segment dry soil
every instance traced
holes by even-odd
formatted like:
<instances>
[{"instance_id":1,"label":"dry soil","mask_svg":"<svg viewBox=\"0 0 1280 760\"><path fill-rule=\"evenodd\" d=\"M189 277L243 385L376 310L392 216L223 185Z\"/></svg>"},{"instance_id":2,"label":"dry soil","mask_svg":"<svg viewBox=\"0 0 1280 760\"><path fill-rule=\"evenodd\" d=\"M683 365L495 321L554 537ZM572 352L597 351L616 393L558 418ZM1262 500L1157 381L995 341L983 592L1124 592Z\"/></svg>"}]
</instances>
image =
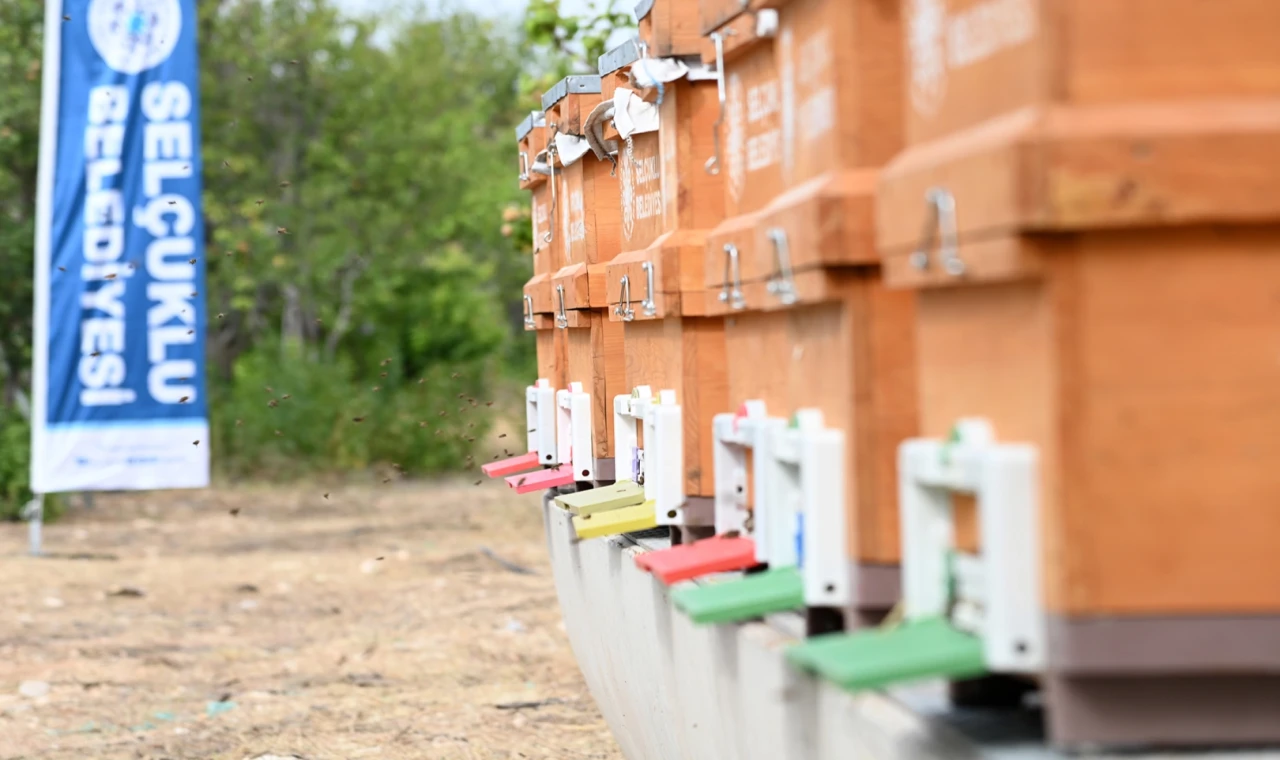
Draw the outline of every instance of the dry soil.
<instances>
[{"instance_id":1,"label":"dry soil","mask_svg":"<svg viewBox=\"0 0 1280 760\"><path fill-rule=\"evenodd\" d=\"M546 556L537 497L517 497L492 482L381 483L365 485L239 486L192 492L99 495L91 510L77 510L45 531L46 558L26 558L26 531L20 524L0 524L0 758L235 758L259 757L436 759L591 758L622 758L586 689L564 634ZM532 571L527 575L505 567L495 556Z\"/></svg>"}]
</instances>

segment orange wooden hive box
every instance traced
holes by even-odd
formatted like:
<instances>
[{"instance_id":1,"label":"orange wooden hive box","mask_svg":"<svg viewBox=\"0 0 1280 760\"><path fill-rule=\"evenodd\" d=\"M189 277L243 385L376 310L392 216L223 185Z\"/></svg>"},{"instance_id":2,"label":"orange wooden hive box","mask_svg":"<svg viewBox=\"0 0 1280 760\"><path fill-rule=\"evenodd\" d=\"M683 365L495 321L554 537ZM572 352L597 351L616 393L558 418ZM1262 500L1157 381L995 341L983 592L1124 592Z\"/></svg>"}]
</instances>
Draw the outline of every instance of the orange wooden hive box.
<instances>
[{"instance_id":1,"label":"orange wooden hive box","mask_svg":"<svg viewBox=\"0 0 1280 760\"><path fill-rule=\"evenodd\" d=\"M565 78L542 97L550 131L560 135L557 157L558 208L552 218L565 253L562 266L550 276L555 328L565 341L565 385L578 382L590 397L592 464L590 481L613 481L611 397L622 391L623 363L620 330L605 318L604 266L619 251L618 187L611 160L601 160L591 149L585 149L590 115L603 100L600 76L578 75Z\"/></svg>"},{"instance_id":2,"label":"orange wooden hive box","mask_svg":"<svg viewBox=\"0 0 1280 760\"><path fill-rule=\"evenodd\" d=\"M763 400L770 416L787 417L803 407L821 410L826 426L843 431L846 467L829 477L844 477L847 579L833 580L832 594L806 603L842 609L849 625L877 620L897 601L899 545L895 464L897 443L916 433L913 294L889 291L882 282L873 224L876 173L901 147L901 31L896 11L872 1L794 0L776 3L776 19L766 10L730 19L722 40L727 96L722 170L726 172L727 201L744 213L723 223L706 249L706 280L715 290L715 310L725 314L730 403Z\"/></svg>"},{"instance_id":3,"label":"orange wooden hive box","mask_svg":"<svg viewBox=\"0 0 1280 760\"><path fill-rule=\"evenodd\" d=\"M647 49L647 54L658 58L697 55L701 47L697 3L680 0L641 0L634 9L638 24L638 39Z\"/></svg>"},{"instance_id":4,"label":"orange wooden hive box","mask_svg":"<svg viewBox=\"0 0 1280 760\"><path fill-rule=\"evenodd\" d=\"M536 335L538 377L548 379L555 388L564 387L565 355L564 339L554 331L551 275L558 269L561 260L560 241L553 233L551 226L553 205L552 180L555 170L548 149L548 138L544 112L538 111L530 114L516 129L519 151L520 188L530 190L534 275L523 287L525 331L534 331Z\"/></svg>"},{"instance_id":5,"label":"orange wooden hive box","mask_svg":"<svg viewBox=\"0 0 1280 760\"><path fill-rule=\"evenodd\" d=\"M626 393L640 386L673 391L681 410L682 462L676 464L684 498L683 508L657 515L658 523L695 531L710 527L714 489L710 433L712 415L726 410L723 319L706 315L702 260L706 234L723 216L721 178L704 172L704 163L712 153L718 104L715 75L695 57L697 39L668 37L656 26L637 44L631 41L601 58L600 70L607 82L633 90L636 97L652 103L659 120L656 131L639 132L621 140L618 170L622 187L621 207L624 224L623 252L607 267L609 318L624 328L626 360ZM676 79L639 90L632 80L655 85L644 77L659 65L645 55L646 50L669 50L678 54L665 63L684 65ZM668 29L693 29L697 5L659 1L649 11L665 17ZM644 447L642 434L636 445Z\"/></svg>"},{"instance_id":6,"label":"orange wooden hive box","mask_svg":"<svg viewBox=\"0 0 1280 760\"><path fill-rule=\"evenodd\" d=\"M889 281L916 291L921 423L924 435L943 439L959 417L986 418L999 441L1030 444L1038 453L1038 493L1048 668L1044 674L1051 737L1059 744L1263 742L1280 738L1280 517L1273 503L1280 476L1280 365L1272 353L1280 318L1280 173L1274 168L1280 152L1280 4L1251 0L903 0L908 148L881 174L877 229Z\"/></svg>"}]
</instances>

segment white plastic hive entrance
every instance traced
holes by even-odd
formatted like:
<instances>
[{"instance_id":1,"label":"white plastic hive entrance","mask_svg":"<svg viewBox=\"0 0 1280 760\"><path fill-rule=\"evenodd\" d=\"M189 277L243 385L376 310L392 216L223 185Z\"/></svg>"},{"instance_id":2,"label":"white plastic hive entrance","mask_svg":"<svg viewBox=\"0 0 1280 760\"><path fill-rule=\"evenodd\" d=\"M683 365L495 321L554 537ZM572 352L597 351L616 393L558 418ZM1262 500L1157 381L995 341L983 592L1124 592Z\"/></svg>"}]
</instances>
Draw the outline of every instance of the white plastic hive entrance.
<instances>
[{"instance_id":1,"label":"white plastic hive entrance","mask_svg":"<svg viewBox=\"0 0 1280 760\"><path fill-rule=\"evenodd\" d=\"M547 379L539 378L535 384L526 387L526 405L527 451L537 453L540 465L554 465L559 463L557 448L556 429L555 392Z\"/></svg>"},{"instance_id":2,"label":"white plastic hive entrance","mask_svg":"<svg viewBox=\"0 0 1280 760\"><path fill-rule=\"evenodd\" d=\"M556 431L556 450L559 463L571 465L574 480L587 481L594 479L593 437L592 430L591 395L583 391L581 382L571 382L568 389L556 391L557 426Z\"/></svg>"},{"instance_id":3,"label":"white plastic hive entrance","mask_svg":"<svg viewBox=\"0 0 1280 760\"><path fill-rule=\"evenodd\" d=\"M684 461L682 411L674 390L662 390L655 399L649 386L638 386L630 396L618 395L614 400L615 428L615 462L621 479L630 479L644 486L645 501L653 501L657 524L662 525L684 525L686 496L684 492L683 467ZM643 449L638 444L638 440L643 440Z\"/></svg>"},{"instance_id":4,"label":"white plastic hive entrance","mask_svg":"<svg viewBox=\"0 0 1280 760\"><path fill-rule=\"evenodd\" d=\"M619 395L614 397L615 464L616 478L644 484L643 452L639 446L639 436L645 412L654 399L650 386L637 386L630 395Z\"/></svg>"},{"instance_id":5,"label":"white plastic hive entrance","mask_svg":"<svg viewBox=\"0 0 1280 760\"><path fill-rule=\"evenodd\" d=\"M803 577L805 602L809 607L842 607L850 603L850 579L847 560L844 460L845 444L843 431L825 428L822 413L815 409L803 409L796 412L791 425L775 424L768 426L765 445L756 445L755 466L763 483L763 489L757 499L757 512L766 515L770 567L799 565ZM757 537L758 543L766 540L763 535Z\"/></svg>"},{"instance_id":6,"label":"white plastic hive entrance","mask_svg":"<svg viewBox=\"0 0 1280 760\"><path fill-rule=\"evenodd\" d=\"M993 672L1032 673L1043 670L1046 660L1046 630L1041 588L1037 450L1028 444L996 444L991 424L981 419L964 419L957 423L949 440L913 439L899 447L899 471L905 615L914 619L944 616L956 627L981 638L987 667ZM954 552L953 493L973 494L977 503L981 553L976 555Z\"/></svg>"},{"instance_id":7,"label":"white plastic hive entrance","mask_svg":"<svg viewBox=\"0 0 1280 760\"><path fill-rule=\"evenodd\" d=\"M781 420L768 418L765 403L761 400L749 400L741 404L737 412L716 415L713 419L713 462L715 482L715 528L717 535L732 531L754 536L757 561L769 562L770 551L762 536L768 535L767 517L759 512L760 496L764 491L760 467L752 473L758 512L753 516L747 507L747 488L748 480L747 451L757 450L763 443L761 432L763 428L773 424L786 424Z\"/></svg>"}]
</instances>

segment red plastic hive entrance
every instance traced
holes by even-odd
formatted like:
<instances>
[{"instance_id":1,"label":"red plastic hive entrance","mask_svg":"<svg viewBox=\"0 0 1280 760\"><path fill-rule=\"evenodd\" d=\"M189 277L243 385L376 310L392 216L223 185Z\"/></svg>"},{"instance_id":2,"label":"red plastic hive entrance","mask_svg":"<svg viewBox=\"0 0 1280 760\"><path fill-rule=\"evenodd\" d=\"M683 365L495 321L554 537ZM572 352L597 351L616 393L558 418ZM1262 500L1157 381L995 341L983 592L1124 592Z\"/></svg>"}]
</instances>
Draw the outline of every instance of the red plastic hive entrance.
<instances>
[{"instance_id":1,"label":"red plastic hive entrance","mask_svg":"<svg viewBox=\"0 0 1280 760\"><path fill-rule=\"evenodd\" d=\"M481 467L483 473L490 478L502 477L535 469L539 466L538 452L529 452L529 453L501 460L486 464Z\"/></svg>"},{"instance_id":2,"label":"red plastic hive entrance","mask_svg":"<svg viewBox=\"0 0 1280 760\"><path fill-rule=\"evenodd\" d=\"M512 475L505 478L506 482L518 493L522 494L570 484L574 482L573 471L570 465L561 465L540 471L521 475Z\"/></svg>"},{"instance_id":3,"label":"red plastic hive entrance","mask_svg":"<svg viewBox=\"0 0 1280 760\"><path fill-rule=\"evenodd\" d=\"M667 585L716 573L746 570L756 564L754 540L743 537L713 537L693 543L638 555L635 560L638 567L651 573Z\"/></svg>"}]
</instances>

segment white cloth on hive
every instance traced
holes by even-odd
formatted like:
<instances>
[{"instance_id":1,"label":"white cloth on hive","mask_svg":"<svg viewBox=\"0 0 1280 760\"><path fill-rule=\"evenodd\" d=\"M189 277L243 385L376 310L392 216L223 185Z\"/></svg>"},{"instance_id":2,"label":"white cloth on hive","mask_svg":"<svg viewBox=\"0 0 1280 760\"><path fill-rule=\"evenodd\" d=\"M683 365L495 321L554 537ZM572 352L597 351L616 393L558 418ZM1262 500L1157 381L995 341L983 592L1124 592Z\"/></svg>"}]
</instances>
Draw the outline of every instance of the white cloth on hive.
<instances>
[{"instance_id":1,"label":"white cloth on hive","mask_svg":"<svg viewBox=\"0 0 1280 760\"><path fill-rule=\"evenodd\" d=\"M613 95L614 109L614 125L620 135L625 139L637 134L657 131L660 121L658 108L655 104L646 102L631 89L619 87Z\"/></svg>"},{"instance_id":2,"label":"white cloth on hive","mask_svg":"<svg viewBox=\"0 0 1280 760\"><path fill-rule=\"evenodd\" d=\"M557 132L554 138L556 150L562 164L567 166L576 162L590 150L590 146L586 139L579 136Z\"/></svg>"},{"instance_id":3,"label":"white cloth on hive","mask_svg":"<svg viewBox=\"0 0 1280 760\"><path fill-rule=\"evenodd\" d=\"M678 59L664 59L642 58L634 63L631 68L631 73L636 84L642 87L653 87L660 83L668 83L685 77L689 70L687 65Z\"/></svg>"}]
</instances>

